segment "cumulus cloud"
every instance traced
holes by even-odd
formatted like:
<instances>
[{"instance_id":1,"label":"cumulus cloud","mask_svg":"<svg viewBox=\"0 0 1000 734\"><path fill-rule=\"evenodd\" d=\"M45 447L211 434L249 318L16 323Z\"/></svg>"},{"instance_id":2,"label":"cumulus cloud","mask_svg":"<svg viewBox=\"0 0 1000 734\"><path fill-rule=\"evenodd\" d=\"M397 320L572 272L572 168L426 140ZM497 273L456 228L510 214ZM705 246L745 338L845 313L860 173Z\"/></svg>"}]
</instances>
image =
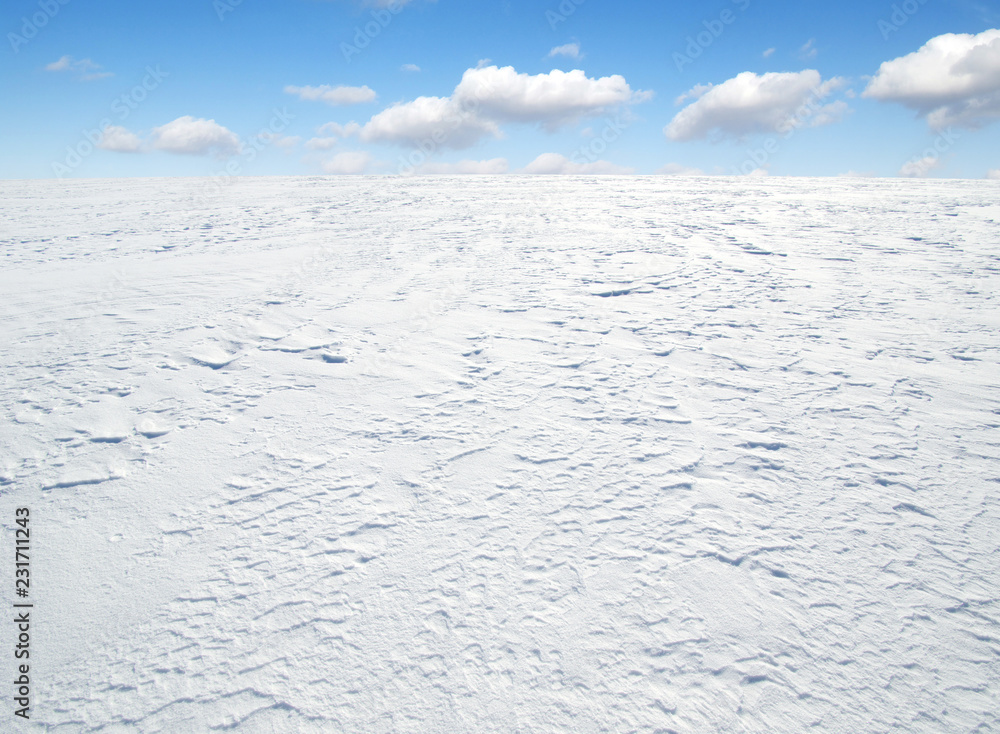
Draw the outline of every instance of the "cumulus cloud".
<instances>
[{"instance_id":1,"label":"cumulus cloud","mask_svg":"<svg viewBox=\"0 0 1000 734\"><path fill-rule=\"evenodd\" d=\"M864 91L863 96L886 102L894 102L915 110L936 131L952 125L974 129L1000 118L1000 29L991 29L978 34L944 34L931 39L917 51L883 63Z\"/></svg>"},{"instance_id":2,"label":"cumulus cloud","mask_svg":"<svg viewBox=\"0 0 1000 734\"><path fill-rule=\"evenodd\" d=\"M548 58L552 58L558 56L565 56L577 60L583 59L579 43L570 43L564 45L555 47L551 49L548 55Z\"/></svg>"},{"instance_id":3,"label":"cumulus cloud","mask_svg":"<svg viewBox=\"0 0 1000 734\"><path fill-rule=\"evenodd\" d=\"M322 101L333 106L341 106L359 104L370 102L376 99L376 93L367 86L358 87L342 86L333 87L329 85L299 87L290 85L285 87L285 93L295 95L306 101Z\"/></svg>"},{"instance_id":4,"label":"cumulus cloud","mask_svg":"<svg viewBox=\"0 0 1000 734\"><path fill-rule=\"evenodd\" d=\"M602 160L585 163L576 163L557 153L547 153L540 155L523 169L520 173L542 175L625 175L634 173L634 169L621 166Z\"/></svg>"},{"instance_id":5,"label":"cumulus cloud","mask_svg":"<svg viewBox=\"0 0 1000 734\"><path fill-rule=\"evenodd\" d=\"M427 140L434 146L447 146L458 149L469 148L483 137L489 135L500 138L500 132L496 123L479 117L474 109L465 108L450 98L430 97L420 97L410 102L397 104L372 117L360 130L360 138L366 142L389 142L416 146Z\"/></svg>"},{"instance_id":6,"label":"cumulus cloud","mask_svg":"<svg viewBox=\"0 0 1000 734\"><path fill-rule=\"evenodd\" d=\"M996 180L1000 180L1000 168L996 169L988 170L986 177L987 179Z\"/></svg>"},{"instance_id":7,"label":"cumulus cloud","mask_svg":"<svg viewBox=\"0 0 1000 734\"><path fill-rule=\"evenodd\" d=\"M222 157L234 155L241 151L242 146L237 135L214 121L187 116L183 116L165 125L153 129L152 138L154 148L176 154L199 155L213 154Z\"/></svg>"},{"instance_id":8,"label":"cumulus cloud","mask_svg":"<svg viewBox=\"0 0 1000 734\"><path fill-rule=\"evenodd\" d=\"M363 174L372 160L372 156L368 152L360 151L347 151L339 154L328 160L323 162L322 166L324 171L329 174Z\"/></svg>"},{"instance_id":9,"label":"cumulus cloud","mask_svg":"<svg viewBox=\"0 0 1000 734\"><path fill-rule=\"evenodd\" d=\"M800 72L756 74L752 72L744 72L720 84L707 89L701 84L680 97L680 101L693 97L697 100L680 111L663 130L670 140L685 141L708 138L710 134L740 138L748 134L776 132L785 133L799 126L815 127L838 121L849 108L841 101L821 106L821 101L844 84L843 79L835 77L824 82L816 70L805 70Z\"/></svg>"},{"instance_id":10,"label":"cumulus cloud","mask_svg":"<svg viewBox=\"0 0 1000 734\"><path fill-rule=\"evenodd\" d=\"M508 161L504 158L495 158L488 160L463 160L456 163L447 163L429 162L416 169L415 173L427 175L498 175L507 173L509 166Z\"/></svg>"},{"instance_id":11,"label":"cumulus cloud","mask_svg":"<svg viewBox=\"0 0 1000 734\"><path fill-rule=\"evenodd\" d=\"M141 141L139 137L125 128L120 126L110 125L103 129L101 140L96 146L101 149L116 152L133 153L139 152L141 148Z\"/></svg>"},{"instance_id":12,"label":"cumulus cloud","mask_svg":"<svg viewBox=\"0 0 1000 734\"><path fill-rule=\"evenodd\" d=\"M94 62L90 58L78 60L69 55L65 55L56 61L48 64L44 67L46 71L55 72L72 72L78 74L80 79L84 81L90 81L115 76L110 72L99 71L102 67Z\"/></svg>"},{"instance_id":13,"label":"cumulus cloud","mask_svg":"<svg viewBox=\"0 0 1000 734\"><path fill-rule=\"evenodd\" d=\"M649 95L633 92L623 76L615 75L596 79L588 78L582 70L566 72L555 70L547 74L529 75L525 73L518 74L513 67L487 67L466 70L452 97L470 104L477 102L482 114L499 122L537 122L552 130L581 118L599 114L607 108L645 99Z\"/></svg>"},{"instance_id":14,"label":"cumulus cloud","mask_svg":"<svg viewBox=\"0 0 1000 734\"><path fill-rule=\"evenodd\" d=\"M621 75L596 79L588 78L583 71L562 72L558 70L538 75L518 74L513 67L480 66L466 71L450 97L420 97L410 102L398 103L372 117L359 132L364 142L391 142L414 146L430 144L435 147L468 148L486 136L501 137L500 124L506 122L537 123L551 131L585 117L599 115L609 108L646 99L648 94L633 91Z\"/></svg>"},{"instance_id":15,"label":"cumulus cloud","mask_svg":"<svg viewBox=\"0 0 1000 734\"><path fill-rule=\"evenodd\" d=\"M942 164L940 158L933 156L927 156L922 158L909 161L902 166L898 173L899 176L914 178L924 177L931 171L941 167Z\"/></svg>"}]
</instances>

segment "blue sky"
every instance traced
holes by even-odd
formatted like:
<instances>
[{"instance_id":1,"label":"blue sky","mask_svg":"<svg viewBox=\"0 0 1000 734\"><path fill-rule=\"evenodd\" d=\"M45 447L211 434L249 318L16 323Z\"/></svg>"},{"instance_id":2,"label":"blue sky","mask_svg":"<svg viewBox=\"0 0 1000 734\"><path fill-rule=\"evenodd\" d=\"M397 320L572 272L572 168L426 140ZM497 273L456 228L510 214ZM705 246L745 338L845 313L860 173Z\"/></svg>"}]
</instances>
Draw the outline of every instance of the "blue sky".
<instances>
[{"instance_id":1,"label":"blue sky","mask_svg":"<svg viewBox=\"0 0 1000 734\"><path fill-rule=\"evenodd\" d=\"M612 2L605 0L435 0L175 0L169 3L67 0L7 0L0 17L4 40L0 81L0 176L7 178L246 175L349 173L618 173L929 176L980 178L1000 173L1000 5L973 0L807 3L773 0L718 0L710 3Z\"/></svg>"}]
</instances>

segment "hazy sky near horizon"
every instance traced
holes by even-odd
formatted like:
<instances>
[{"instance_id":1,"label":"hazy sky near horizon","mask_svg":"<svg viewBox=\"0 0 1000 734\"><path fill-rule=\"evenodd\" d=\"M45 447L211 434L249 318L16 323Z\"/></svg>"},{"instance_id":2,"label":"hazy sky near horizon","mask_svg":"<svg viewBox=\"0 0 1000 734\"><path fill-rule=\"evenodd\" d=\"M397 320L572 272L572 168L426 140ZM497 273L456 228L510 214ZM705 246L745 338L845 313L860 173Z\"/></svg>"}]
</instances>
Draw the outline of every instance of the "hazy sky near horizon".
<instances>
[{"instance_id":1,"label":"hazy sky near horizon","mask_svg":"<svg viewBox=\"0 0 1000 734\"><path fill-rule=\"evenodd\" d=\"M8 178L313 174L506 173L632 173L1000 177L1000 4L977 0L850 1L807 4L782 0L718 0L706 3L587 0L399 0L178 0L168 3L66 0L9 0L0 14L5 46L1 53L0 177Z\"/></svg>"}]
</instances>

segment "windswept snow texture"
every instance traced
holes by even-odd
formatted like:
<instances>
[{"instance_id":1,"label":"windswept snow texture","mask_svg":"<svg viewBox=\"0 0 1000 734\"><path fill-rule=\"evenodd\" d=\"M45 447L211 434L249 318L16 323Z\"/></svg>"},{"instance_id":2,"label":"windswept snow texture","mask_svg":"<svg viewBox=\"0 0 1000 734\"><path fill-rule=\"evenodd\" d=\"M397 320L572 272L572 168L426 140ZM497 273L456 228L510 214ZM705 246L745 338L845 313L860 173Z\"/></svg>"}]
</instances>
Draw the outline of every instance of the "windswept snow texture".
<instances>
[{"instance_id":1,"label":"windswept snow texture","mask_svg":"<svg viewBox=\"0 0 1000 734\"><path fill-rule=\"evenodd\" d=\"M12 562L14 507L32 511L32 726L44 731L453 732L983 732L1000 730L1000 181L503 178L459 179L317 178L241 180L218 192L195 180L0 182L3 406L0 510L6 558ZM5 718L10 721L14 656L4 654ZM13 599L13 562L1 563L4 598ZM4 650L13 650L13 623L0 624Z\"/></svg>"}]
</instances>

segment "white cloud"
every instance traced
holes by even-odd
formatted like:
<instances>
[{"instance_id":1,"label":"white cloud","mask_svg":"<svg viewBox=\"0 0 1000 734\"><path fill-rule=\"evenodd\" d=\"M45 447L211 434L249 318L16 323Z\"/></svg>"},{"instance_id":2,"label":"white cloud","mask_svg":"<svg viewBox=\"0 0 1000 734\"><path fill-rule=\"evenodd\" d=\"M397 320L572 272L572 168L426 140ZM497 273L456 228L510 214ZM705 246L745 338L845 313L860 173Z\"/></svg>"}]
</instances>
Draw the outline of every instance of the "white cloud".
<instances>
[{"instance_id":1,"label":"white cloud","mask_svg":"<svg viewBox=\"0 0 1000 734\"><path fill-rule=\"evenodd\" d=\"M915 178L924 177L931 171L941 167L942 164L940 158L933 156L927 156L922 158L909 161L902 166L898 173L899 176Z\"/></svg>"},{"instance_id":2,"label":"white cloud","mask_svg":"<svg viewBox=\"0 0 1000 734\"><path fill-rule=\"evenodd\" d=\"M498 122L537 122L552 130L586 116L598 115L607 108L645 99L645 95L633 92L623 76L617 75L596 79L590 78L581 70L566 72L554 70L547 74L529 75L525 73L518 74L513 67L488 67L467 70L452 97L470 105L478 103L482 115Z\"/></svg>"},{"instance_id":3,"label":"white cloud","mask_svg":"<svg viewBox=\"0 0 1000 734\"><path fill-rule=\"evenodd\" d=\"M843 79L835 77L824 82L816 70L805 70L800 72L756 74L752 72L744 72L705 91L701 85L695 87L679 99L698 97L696 101L680 111L663 130L668 138L679 142L706 138L712 133L739 138L752 133L785 132L804 125L813 127L837 121L847 111L847 105L841 101L823 106L818 103L843 84Z\"/></svg>"},{"instance_id":4,"label":"white cloud","mask_svg":"<svg viewBox=\"0 0 1000 734\"><path fill-rule=\"evenodd\" d=\"M519 74L511 67L484 66L467 70L450 97L420 97L412 101L394 105L373 116L359 132L364 142L392 142L408 145L438 148L447 147L458 149L468 148L484 137L503 137L498 124L504 122L537 123L551 131L587 116L599 115L608 108L647 99L649 94L633 91L622 76L613 76L596 79L588 78L583 71L564 72L559 70L537 75Z\"/></svg>"},{"instance_id":5,"label":"white cloud","mask_svg":"<svg viewBox=\"0 0 1000 734\"><path fill-rule=\"evenodd\" d=\"M926 118L933 129L939 130L952 125L970 128L977 128L1000 117L1000 29L991 29L978 34L945 34L934 37L917 51L881 64L878 72L865 89L863 96L887 102L895 102L914 110Z\"/></svg>"},{"instance_id":6,"label":"white cloud","mask_svg":"<svg viewBox=\"0 0 1000 734\"><path fill-rule=\"evenodd\" d=\"M368 152L360 151L347 151L339 154L328 160L323 162L322 166L324 171L329 174L363 174L372 160L372 156Z\"/></svg>"},{"instance_id":7,"label":"white cloud","mask_svg":"<svg viewBox=\"0 0 1000 734\"><path fill-rule=\"evenodd\" d=\"M837 174L837 177L844 178L870 178L876 175L872 172L868 172L862 171L860 172L853 169L843 173Z\"/></svg>"},{"instance_id":8,"label":"white cloud","mask_svg":"<svg viewBox=\"0 0 1000 734\"><path fill-rule=\"evenodd\" d=\"M58 60L47 65L46 64L45 70L54 72L63 71L67 71L72 68L74 63L72 57L68 55L64 55Z\"/></svg>"},{"instance_id":9,"label":"white cloud","mask_svg":"<svg viewBox=\"0 0 1000 734\"><path fill-rule=\"evenodd\" d=\"M278 147L286 150L290 150L299 144L302 140L300 136L287 136L280 133L265 133L261 133L261 138L269 141Z\"/></svg>"},{"instance_id":10,"label":"white cloud","mask_svg":"<svg viewBox=\"0 0 1000 734\"><path fill-rule=\"evenodd\" d=\"M115 76L110 72L105 72L99 71L102 67L88 58L86 59L76 60L71 56L65 55L56 61L48 64L44 67L46 71L55 72L61 72L65 71L79 74L79 78L84 81L90 81Z\"/></svg>"},{"instance_id":11,"label":"white cloud","mask_svg":"<svg viewBox=\"0 0 1000 734\"><path fill-rule=\"evenodd\" d=\"M713 85L711 83L703 85L701 84L696 84L692 89L678 96L674 101L675 105L680 105L690 100L696 100L712 89Z\"/></svg>"},{"instance_id":12,"label":"white cloud","mask_svg":"<svg viewBox=\"0 0 1000 734\"><path fill-rule=\"evenodd\" d=\"M96 146L101 149L116 152L133 153L138 152L141 148L141 141L139 137L125 128L120 126L110 125L104 128L100 142Z\"/></svg>"},{"instance_id":13,"label":"white cloud","mask_svg":"<svg viewBox=\"0 0 1000 734\"><path fill-rule=\"evenodd\" d=\"M360 138L366 142L391 142L416 146L423 143L438 147L446 146L458 149L470 147L487 134L500 138L500 132L495 122L479 118L474 111L465 108L450 98L430 97L420 97L411 102L397 104L372 117L360 131Z\"/></svg>"},{"instance_id":14,"label":"white cloud","mask_svg":"<svg viewBox=\"0 0 1000 734\"><path fill-rule=\"evenodd\" d=\"M818 51L815 47L815 39L809 39L799 50L800 58L807 60L817 57Z\"/></svg>"},{"instance_id":15,"label":"white cloud","mask_svg":"<svg viewBox=\"0 0 1000 734\"><path fill-rule=\"evenodd\" d=\"M178 154L201 155L213 154L222 157L238 154L243 148L237 135L214 121L187 116L183 116L163 126L154 128L152 137L153 145L157 149Z\"/></svg>"},{"instance_id":16,"label":"white cloud","mask_svg":"<svg viewBox=\"0 0 1000 734\"><path fill-rule=\"evenodd\" d=\"M376 93L367 86L357 87L343 86L333 87L329 85L299 87L290 85L285 87L285 93L296 95L301 99L307 101L322 101L330 105L337 106L360 104L370 102L376 99Z\"/></svg>"},{"instance_id":17,"label":"white cloud","mask_svg":"<svg viewBox=\"0 0 1000 734\"><path fill-rule=\"evenodd\" d=\"M570 43L564 45L555 47L551 49L548 55L548 58L552 58L558 56L565 56L577 60L583 59L579 43Z\"/></svg>"},{"instance_id":18,"label":"white cloud","mask_svg":"<svg viewBox=\"0 0 1000 734\"><path fill-rule=\"evenodd\" d=\"M520 173L543 175L593 175L597 174L610 175L625 175L634 173L634 169L620 166L609 162L601 160L588 163L575 163L564 156L556 153L546 153L539 156L524 168Z\"/></svg>"},{"instance_id":19,"label":"white cloud","mask_svg":"<svg viewBox=\"0 0 1000 734\"><path fill-rule=\"evenodd\" d=\"M329 150L337 146L340 140L335 137L314 137L305 143L305 147L310 150Z\"/></svg>"},{"instance_id":20,"label":"white cloud","mask_svg":"<svg viewBox=\"0 0 1000 734\"><path fill-rule=\"evenodd\" d=\"M705 175L701 169L688 167L675 163L669 163L657 170L655 174L671 176L698 176Z\"/></svg>"},{"instance_id":21,"label":"white cloud","mask_svg":"<svg viewBox=\"0 0 1000 734\"><path fill-rule=\"evenodd\" d=\"M421 71L421 69L418 65L410 63L401 65L401 70L405 72L411 72L415 73Z\"/></svg>"},{"instance_id":22,"label":"white cloud","mask_svg":"<svg viewBox=\"0 0 1000 734\"><path fill-rule=\"evenodd\" d=\"M330 122L318 127L317 132L322 135L328 135L343 138L358 134L362 128L357 122L351 122L345 125L337 124L339 123Z\"/></svg>"},{"instance_id":23,"label":"white cloud","mask_svg":"<svg viewBox=\"0 0 1000 734\"><path fill-rule=\"evenodd\" d=\"M429 162L416 169L415 173L428 175L498 175L507 173L509 166L508 161L504 158L495 158L488 160L463 160L456 163L447 163Z\"/></svg>"},{"instance_id":24,"label":"white cloud","mask_svg":"<svg viewBox=\"0 0 1000 734\"><path fill-rule=\"evenodd\" d=\"M767 49L762 53L762 57L765 58L769 58L777 50L773 47Z\"/></svg>"},{"instance_id":25,"label":"white cloud","mask_svg":"<svg viewBox=\"0 0 1000 734\"><path fill-rule=\"evenodd\" d=\"M992 169L987 172L986 178L994 180L1000 180L1000 168L996 169Z\"/></svg>"}]
</instances>

